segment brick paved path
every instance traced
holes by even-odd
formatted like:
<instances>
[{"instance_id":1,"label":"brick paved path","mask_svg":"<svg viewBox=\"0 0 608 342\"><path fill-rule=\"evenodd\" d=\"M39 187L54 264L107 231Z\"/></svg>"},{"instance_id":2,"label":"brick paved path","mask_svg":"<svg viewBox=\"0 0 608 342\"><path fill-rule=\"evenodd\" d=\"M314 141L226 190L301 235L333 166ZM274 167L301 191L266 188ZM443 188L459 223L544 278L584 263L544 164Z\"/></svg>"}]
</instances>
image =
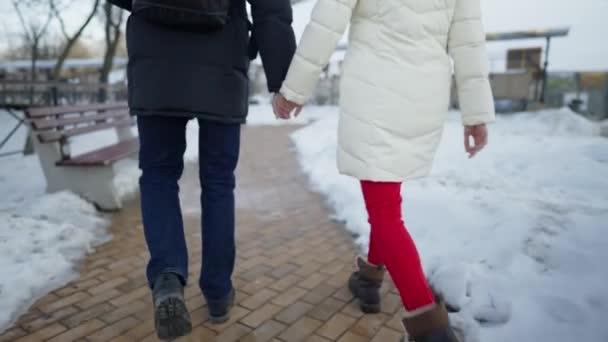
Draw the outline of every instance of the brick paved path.
<instances>
[{"instance_id":1,"label":"brick paved path","mask_svg":"<svg viewBox=\"0 0 608 342\"><path fill-rule=\"evenodd\" d=\"M196 164L187 168L182 187L184 208L191 262L191 281L186 291L187 305L192 315L194 331L185 341L282 341L286 342L359 341L391 342L400 339L399 298L390 283L383 287L383 314L362 316L347 289L346 282L351 271L356 250L351 237L340 224L331 221L329 212L320 196L308 190L305 177L300 173L288 137L294 127L256 127L244 129L242 157L239 170L237 226L238 255L235 282L238 303L232 312L232 320L219 326L208 323L206 308L197 286L200 261L199 197ZM144 274L147 256L139 214L138 201L134 201L113 217L113 240L101 246L84 262L79 279L39 300L13 327L0 336L0 341L156 341L153 327L151 301Z\"/></svg>"}]
</instances>

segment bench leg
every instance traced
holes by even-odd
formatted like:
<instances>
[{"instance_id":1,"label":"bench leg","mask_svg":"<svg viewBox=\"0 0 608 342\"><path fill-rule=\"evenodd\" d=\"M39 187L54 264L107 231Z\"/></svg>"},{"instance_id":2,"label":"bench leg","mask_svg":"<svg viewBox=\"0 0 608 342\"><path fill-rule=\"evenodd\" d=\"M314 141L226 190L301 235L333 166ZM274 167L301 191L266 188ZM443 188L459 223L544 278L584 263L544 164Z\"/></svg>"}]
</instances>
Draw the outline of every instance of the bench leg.
<instances>
[{"instance_id":1,"label":"bench leg","mask_svg":"<svg viewBox=\"0 0 608 342\"><path fill-rule=\"evenodd\" d=\"M103 167L93 167L89 168L79 167L66 167L62 168L66 175L70 180L69 189L92 202L101 210L106 211L114 211L122 208L121 200L117 194L113 183L114 179L114 171L112 166L107 166Z\"/></svg>"},{"instance_id":2,"label":"bench leg","mask_svg":"<svg viewBox=\"0 0 608 342\"><path fill-rule=\"evenodd\" d=\"M41 168L45 176L47 185L47 192L52 193L68 189L69 179L63 173L55 164L59 160L61 159L60 147L58 143L40 143L37 137L31 133L31 139L34 144L34 147L39 160Z\"/></svg>"}]
</instances>

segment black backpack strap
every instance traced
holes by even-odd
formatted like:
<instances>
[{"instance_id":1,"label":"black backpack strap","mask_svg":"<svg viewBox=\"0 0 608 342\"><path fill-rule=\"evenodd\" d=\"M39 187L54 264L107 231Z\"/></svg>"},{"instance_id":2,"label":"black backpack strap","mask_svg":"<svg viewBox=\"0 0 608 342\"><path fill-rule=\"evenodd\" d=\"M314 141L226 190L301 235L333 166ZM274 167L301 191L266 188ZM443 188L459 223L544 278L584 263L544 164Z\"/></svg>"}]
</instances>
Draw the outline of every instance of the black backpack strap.
<instances>
[{"instance_id":1,"label":"black backpack strap","mask_svg":"<svg viewBox=\"0 0 608 342\"><path fill-rule=\"evenodd\" d=\"M247 22L248 31L252 33L250 37L248 49L248 55L250 60L252 60L256 59L259 52L258 46L257 44L257 40L254 33L253 32L253 24L248 19Z\"/></svg>"}]
</instances>

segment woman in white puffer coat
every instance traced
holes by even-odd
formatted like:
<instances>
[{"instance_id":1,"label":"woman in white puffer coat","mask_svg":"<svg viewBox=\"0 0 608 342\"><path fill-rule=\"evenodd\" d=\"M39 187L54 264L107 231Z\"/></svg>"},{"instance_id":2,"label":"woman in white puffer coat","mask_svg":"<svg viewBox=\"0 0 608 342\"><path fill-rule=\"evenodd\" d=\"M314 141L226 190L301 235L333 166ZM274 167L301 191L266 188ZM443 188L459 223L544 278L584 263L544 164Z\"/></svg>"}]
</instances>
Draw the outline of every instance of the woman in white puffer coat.
<instances>
[{"instance_id":1,"label":"woman in white puffer coat","mask_svg":"<svg viewBox=\"0 0 608 342\"><path fill-rule=\"evenodd\" d=\"M274 98L275 112L280 118L289 118L293 109L305 104L311 95L318 79L346 28L350 25L349 44L343 67L340 94L341 112L338 135L338 166L341 173L360 179L371 226L370 248L367 260L358 258L359 271L354 273L349 282L350 287L365 313L380 311L379 289L386 267L399 291L407 313L403 323L411 339L418 342L454 342L460 340L450 326L446 309L440 295L432 292L425 278L416 248L401 219L401 182L429 174L447 115L453 70L455 74L464 129L466 150L472 157L483 148L487 141L486 124L494 120L494 106L488 75L488 62L481 17L480 0L318 0L280 93Z\"/></svg>"}]
</instances>

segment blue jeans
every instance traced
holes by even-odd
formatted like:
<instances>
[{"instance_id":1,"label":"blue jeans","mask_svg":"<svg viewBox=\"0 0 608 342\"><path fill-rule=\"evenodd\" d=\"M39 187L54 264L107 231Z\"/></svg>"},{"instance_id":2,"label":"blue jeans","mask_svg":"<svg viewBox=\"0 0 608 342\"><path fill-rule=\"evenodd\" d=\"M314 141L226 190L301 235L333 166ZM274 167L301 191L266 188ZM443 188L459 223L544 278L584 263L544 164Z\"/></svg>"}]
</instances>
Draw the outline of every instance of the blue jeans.
<instances>
[{"instance_id":1,"label":"blue jeans","mask_svg":"<svg viewBox=\"0 0 608 342\"><path fill-rule=\"evenodd\" d=\"M140 146L139 161L142 172L140 180L141 206L145 237L151 257L147 269L147 278L150 286L161 273L170 272L179 275L185 285L188 275L188 256L180 204L178 182L182 175L184 167L183 157L186 147L186 126L189 118L150 116L139 116L138 123ZM202 225L202 266L199 284L205 297L212 300L222 299L231 291L235 257L235 202L234 198L235 178L234 172L238 163L240 142L240 124L224 124L199 120L199 175L201 187Z\"/></svg>"}]
</instances>

